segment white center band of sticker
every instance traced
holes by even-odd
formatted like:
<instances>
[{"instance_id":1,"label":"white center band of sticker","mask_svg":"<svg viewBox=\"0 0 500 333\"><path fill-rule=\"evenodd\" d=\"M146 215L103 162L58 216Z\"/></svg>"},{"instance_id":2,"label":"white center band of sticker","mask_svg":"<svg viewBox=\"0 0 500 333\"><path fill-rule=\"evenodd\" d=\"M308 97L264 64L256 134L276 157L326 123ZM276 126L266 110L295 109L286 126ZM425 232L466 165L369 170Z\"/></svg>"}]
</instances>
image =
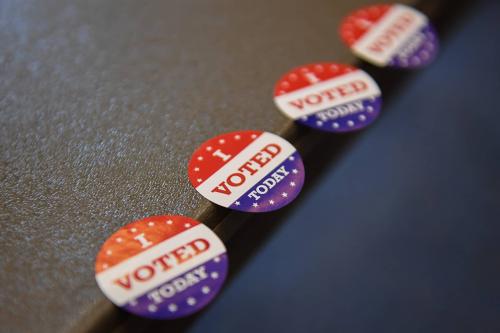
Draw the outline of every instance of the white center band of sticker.
<instances>
[{"instance_id":1,"label":"white center band of sticker","mask_svg":"<svg viewBox=\"0 0 500 333\"><path fill-rule=\"evenodd\" d=\"M120 263L96 275L97 282L101 289L112 302L119 306L123 305L152 289L214 258L226 252L223 244L220 240L209 228L202 224L191 228L164 241L153 246L147 250ZM150 264L154 260L169 252L190 242L200 238L208 241L210 245L210 250L199 254L184 262L171 268L167 271L163 271L161 267L155 266L155 275L149 280L145 282L137 282L131 278L132 287L129 291L113 282L129 274L133 274L134 270L146 264Z\"/></svg>"},{"instance_id":2,"label":"white center band of sticker","mask_svg":"<svg viewBox=\"0 0 500 333\"><path fill-rule=\"evenodd\" d=\"M216 172L197 187L195 188L204 196L210 198L211 201L221 206L228 207L235 201L250 189L266 175L293 154L296 150L290 143L276 135L265 132L257 138ZM280 145L281 151L268 163L254 174L250 175L246 174L246 178L245 183L240 186L232 188L231 194L227 195L218 195L212 190L216 187L230 175L238 170L242 165L248 161L263 148L267 145L272 143Z\"/></svg>"},{"instance_id":3,"label":"white center band of sticker","mask_svg":"<svg viewBox=\"0 0 500 333\"><path fill-rule=\"evenodd\" d=\"M383 17L376 23L357 41L353 44L352 48L355 54L362 58L368 58L366 59L382 66L386 65L397 52L397 51L408 39L410 37L426 25L428 21L424 15L416 10L407 6L399 5L393 5ZM404 15L410 15L415 20L403 31L398 33L398 35L391 45L387 46L380 52L374 51L370 48L377 39L382 38Z\"/></svg>"},{"instance_id":4,"label":"white center band of sticker","mask_svg":"<svg viewBox=\"0 0 500 333\"><path fill-rule=\"evenodd\" d=\"M275 97L275 102L281 110L294 119L296 119L333 107L357 100L368 98L380 95L380 91L378 86L372 78L368 74L361 70L357 70L338 77L332 78L286 94ZM346 96L336 95L330 101L324 92L352 83L360 81L366 83L367 89L363 91ZM324 101L315 105L309 105L304 102L302 110L290 103L292 102L302 100L311 95L321 95L322 91Z\"/></svg>"}]
</instances>

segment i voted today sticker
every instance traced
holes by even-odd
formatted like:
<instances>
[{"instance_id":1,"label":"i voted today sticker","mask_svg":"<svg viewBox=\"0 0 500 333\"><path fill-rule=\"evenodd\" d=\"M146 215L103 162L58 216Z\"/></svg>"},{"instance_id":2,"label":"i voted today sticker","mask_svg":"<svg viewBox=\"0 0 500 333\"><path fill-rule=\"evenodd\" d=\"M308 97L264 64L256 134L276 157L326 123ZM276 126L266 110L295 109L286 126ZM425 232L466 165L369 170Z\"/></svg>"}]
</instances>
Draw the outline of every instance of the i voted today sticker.
<instances>
[{"instance_id":1,"label":"i voted today sticker","mask_svg":"<svg viewBox=\"0 0 500 333\"><path fill-rule=\"evenodd\" d=\"M340 27L340 34L345 43L350 46L353 52L361 58L380 67L415 68L424 66L432 62L438 51L438 39L435 30L425 15L410 7L400 4L386 5L375 5L362 8L352 13L343 20Z\"/></svg>"},{"instance_id":2,"label":"i voted today sticker","mask_svg":"<svg viewBox=\"0 0 500 333\"><path fill-rule=\"evenodd\" d=\"M318 63L298 67L285 74L275 85L274 94L274 101L277 107L289 117L302 124L325 131L336 132L346 132L361 129L374 121L379 114L382 102L380 89L374 80L365 72L352 66L335 63Z\"/></svg>"},{"instance_id":3,"label":"i voted today sticker","mask_svg":"<svg viewBox=\"0 0 500 333\"><path fill-rule=\"evenodd\" d=\"M188 173L191 184L206 198L216 204L236 210L247 212L265 212L279 209L294 200L301 190L304 180L304 167L300 155L290 143L279 136L267 132L247 130L228 133L217 136L203 143L193 154L188 166Z\"/></svg>"},{"instance_id":4,"label":"i voted today sticker","mask_svg":"<svg viewBox=\"0 0 500 333\"><path fill-rule=\"evenodd\" d=\"M214 298L222 286L228 270L228 261L224 244L208 227L192 219L181 216L154 216L133 222L121 228L104 243L97 256L95 266L97 284L103 292L113 303L129 312L140 316L157 319L172 319L189 315L200 310Z\"/></svg>"}]
</instances>

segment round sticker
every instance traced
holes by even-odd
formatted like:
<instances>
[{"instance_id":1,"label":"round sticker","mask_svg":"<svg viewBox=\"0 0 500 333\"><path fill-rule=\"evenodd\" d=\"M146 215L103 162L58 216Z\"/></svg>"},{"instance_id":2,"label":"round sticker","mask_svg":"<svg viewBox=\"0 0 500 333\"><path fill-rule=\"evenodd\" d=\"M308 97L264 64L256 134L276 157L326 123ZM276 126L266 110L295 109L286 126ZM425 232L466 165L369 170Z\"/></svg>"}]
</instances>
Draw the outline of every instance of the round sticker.
<instances>
[{"instance_id":1,"label":"round sticker","mask_svg":"<svg viewBox=\"0 0 500 333\"><path fill-rule=\"evenodd\" d=\"M113 234L102 246L97 256L95 266L97 283L105 295L116 305L136 315L157 319L172 319L189 315L200 310L212 300L221 288L227 273L228 261L224 244L208 227L190 218L179 216L154 216L133 222L123 227Z\"/></svg>"},{"instance_id":2,"label":"round sticker","mask_svg":"<svg viewBox=\"0 0 500 333\"><path fill-rule=\"evenodd\" d=\"M352 13L343 20L340 29L340 34L345 43L350 46L353 52L362 59L381 67L387 66L401 68L416 68L424 66L432 62L438 51L438 41L437 34L425 15L410 7L399 4L385 5L376 5L363 8Z\"/></svg>"},{"instance_id":3,"label":"round sticker","mask_svg":"<svg viewBox=\"0 0 500 333\"><path fill-rule=\"evenodd\" d=\"M334 63L318 63L298 67L287 73L275 84L274 99L276 106L289 117L302 124L321 130L333 132L346 132L360 129L368 125L376 119L381 109L381 94L378 85L366 72L351 66Z\"/></svg>"},{"instance_id":4,"label":"round sticker","mask_svg":"<svg viewBox=\"0 0 500 333\"><path fill-rule=\"evenodd\" d=\"M294 147L284 139L271 133L259 131L238 131L220 135L205 142L194 152L188 166L188 173L191 184L207 199L221 206L245 212L264 212L276 210L293 201L300 191L304 181L304 169L301 157Z\"/></svg>"}]
</instances>

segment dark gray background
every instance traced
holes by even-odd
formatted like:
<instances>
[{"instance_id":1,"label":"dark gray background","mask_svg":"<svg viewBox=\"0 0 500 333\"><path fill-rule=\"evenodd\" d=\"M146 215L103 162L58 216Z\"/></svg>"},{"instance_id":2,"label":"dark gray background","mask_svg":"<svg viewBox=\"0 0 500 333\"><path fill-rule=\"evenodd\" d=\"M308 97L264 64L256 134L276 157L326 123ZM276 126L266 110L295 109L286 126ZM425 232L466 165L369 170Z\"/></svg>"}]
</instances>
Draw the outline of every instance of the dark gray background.
<instances>
[{"instance_id":1,"label":"dark gray background","mask_svg":"<svg viewBox=\"0 0 500 333\"><path fill-rule=\"evenodd\" d=\"M103 297L94 280L93 261L102 242L122 225L141 217L168 213L192 216L207 202L191 188L186 176L186 164L191 153L201 142L221 132L250 128L278 132L287 121L272 104L273 83L286 71L299 64L332 59L348 63L354 60L337 36L337 26L345 12L368 1L345 2L324 0L304 1L234 1L230 0L122 1L2 0L0 4L0 69L1 238L0 320L3 331L63 331Z\"/></svg>"}]
</instances>

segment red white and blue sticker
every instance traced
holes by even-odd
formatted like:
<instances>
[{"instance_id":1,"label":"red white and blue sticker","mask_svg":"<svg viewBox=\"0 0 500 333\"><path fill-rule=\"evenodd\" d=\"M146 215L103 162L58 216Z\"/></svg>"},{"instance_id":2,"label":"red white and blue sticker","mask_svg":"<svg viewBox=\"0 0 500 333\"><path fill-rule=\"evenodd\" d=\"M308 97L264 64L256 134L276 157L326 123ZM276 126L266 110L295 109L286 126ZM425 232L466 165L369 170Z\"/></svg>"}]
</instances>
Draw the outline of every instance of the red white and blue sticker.
<instances>
[{"instance_id":1,"label":"red white and blue sticker","mask_svg":"<svg viewBox=\"0 0 500 333\"><path fill-rule=\"evenodd\" d=\"M437 54L439 45L437 34L425 15L411 7L399 4L385 4L365 7L352 13L343 20L340 27L340 33L341 37L357 56L371 63L381 67L414 68L422 67L431 63Z\"/></svg>"},{"instance_id":2,"label":"red white and blue sticker","mask_svg":"<svg viewBox=\"0 0 500 333\"><path fill-rule=\"evenodd\" d=\"M140 316L157 319L172 319L189 315L200 310L214 298L223 285L228 269L228 261L224 244L208 227L192 219L181 216L154 216L133 222L121 228L104 243L97 256L95 266L97 283L103 292L113 303L129 312Z\"/></svg>"},{"instance_id":3,"label":"red white and blue sticker","mask_svg":"<svg viewBox=\"0 0 500 333\"><path fill-rule=\"evenodd\" d=\"M212 138L203 143L193 154L188 166L188 173L191 184L206 198L212 202L221 206L244 212L266 212L278 209L286 205L295 199L303 186L304 178L304 167L300 155L290 143L277 135L267 132L246 130L228 133Z\"/></svg>"},{"instance_id":4,"label":"red white and blue sticker","mask_svg":"<svg viewBox=\"0 0 500 333\"><path fill-rule=\"evenodd\" d=\"M274 94L274 101L277 107L289 117L302 124L325 131L336 132L346 132L360 129L372 123L379 114L382 102L380 89L374 80L365 72L352 66L335 63L317 63L298 67L285 74L275 85Z\"/></svg>"}]
</instances>

